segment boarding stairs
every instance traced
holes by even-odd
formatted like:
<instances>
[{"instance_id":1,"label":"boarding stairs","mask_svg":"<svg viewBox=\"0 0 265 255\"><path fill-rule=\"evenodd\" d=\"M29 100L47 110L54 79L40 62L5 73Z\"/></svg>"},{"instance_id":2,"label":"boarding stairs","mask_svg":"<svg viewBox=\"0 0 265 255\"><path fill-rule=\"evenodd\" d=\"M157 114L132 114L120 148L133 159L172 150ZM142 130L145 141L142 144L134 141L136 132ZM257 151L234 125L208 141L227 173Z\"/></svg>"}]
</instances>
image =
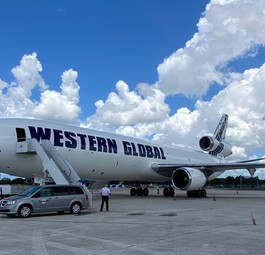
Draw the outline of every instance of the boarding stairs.
<instances>
[{"instance_id":1,"label":"boarding stairs","mask_svg":"<svg viewBox=\"0 0 265 255\"><path fill-rule=\"evenodd\" d=\"M51 144L49 140L41 140L41 144L35 139L30 139L30 142L32 146L36 151L39 156L42 160L45 167L48 171L52 177L56 184L73 184L79 181L80 179L79 177L68 161L62 157L52 144Z\"/></svg>"},{"instance_id":2,"label":"boarding stairs","mask_svg":"<svg viewBox=\"0 0 265 255\"><path fill-rule=\"evenodd\" d=\"M68 161L62 157L60 153L56 149L50 142L49 140L42 140L39 142L35 139L27 139L26 141L18 142L17 147L16 153L36 153L41 159L43 163L44 168L45 172L47 170L56 184L78 184L83 185L88 194L90 193L88 187L84 184L82 184L82 181L76 172Z\"/></svg>"}]
</instances>

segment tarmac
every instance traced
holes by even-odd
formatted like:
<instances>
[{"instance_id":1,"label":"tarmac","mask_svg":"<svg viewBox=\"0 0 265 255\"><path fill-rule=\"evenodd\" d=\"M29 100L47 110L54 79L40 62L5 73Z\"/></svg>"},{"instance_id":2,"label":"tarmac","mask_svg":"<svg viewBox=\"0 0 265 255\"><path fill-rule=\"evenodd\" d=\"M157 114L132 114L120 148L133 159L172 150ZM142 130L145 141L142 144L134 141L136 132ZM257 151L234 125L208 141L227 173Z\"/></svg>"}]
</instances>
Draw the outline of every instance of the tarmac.
<instances>
[{"instance_id":1,"label":"tarmac","mask_svg":"<svg viewBox=\"0 0 265 255\"><path fill-rule=\"evenodd\" d=\"M93 192L93 205L91 209L85 210L79 215L63 214L36 215L26 219L17 218L9 218L4 215L0 215L0 255L7 255L102 255L113 254L117 255L124 254L128 255L143 254L192 255L225 254L264 254L265 247L264 243L265 237L265 191L226 190L208 189L208 198L187 198L185 192L178 191L175 198L167 198L157 194L156 189L150 189L149 197L131 197L128 189L111 189L110 206L110 211L99 211L101 201L98 189Z\"/></svg>"}]
</instances>

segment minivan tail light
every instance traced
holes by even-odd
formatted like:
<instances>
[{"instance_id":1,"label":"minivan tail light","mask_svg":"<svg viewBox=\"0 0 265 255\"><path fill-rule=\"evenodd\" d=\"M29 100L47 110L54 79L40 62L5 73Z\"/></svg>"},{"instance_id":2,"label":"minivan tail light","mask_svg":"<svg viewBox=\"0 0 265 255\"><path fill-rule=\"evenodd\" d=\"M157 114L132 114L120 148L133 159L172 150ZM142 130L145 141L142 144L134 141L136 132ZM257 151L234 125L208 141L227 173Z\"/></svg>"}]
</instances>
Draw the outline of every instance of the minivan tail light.
<instances>
[{"instance_id":1,"label":"minivan tail light","mask_svg":"<svg viewBox=\"0 0 265 255\"><path fill-rule=\"evenodd\" d=\"M89 199L88 195L87 193L85 197L86 201L90 200Z\"/></svg>"}]
</instances>

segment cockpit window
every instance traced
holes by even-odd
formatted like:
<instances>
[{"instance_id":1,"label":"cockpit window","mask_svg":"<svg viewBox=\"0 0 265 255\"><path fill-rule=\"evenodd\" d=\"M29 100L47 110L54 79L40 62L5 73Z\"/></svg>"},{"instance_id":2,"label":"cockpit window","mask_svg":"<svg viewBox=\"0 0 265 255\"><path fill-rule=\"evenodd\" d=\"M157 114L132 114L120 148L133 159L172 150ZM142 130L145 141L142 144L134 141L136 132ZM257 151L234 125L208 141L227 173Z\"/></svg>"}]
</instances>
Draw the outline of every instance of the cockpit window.
<instances>
[{"instance_id":1,"label":"cockpit window","mask_svg":"<svg viewBox=\"0 0 265 255\"><path fill-rule=\"evenodd\" d=\"M16 128L17 140L17 142L21 142L26 141L26 136L25 129L21 128Z\"/></svg>"}]
</instances>

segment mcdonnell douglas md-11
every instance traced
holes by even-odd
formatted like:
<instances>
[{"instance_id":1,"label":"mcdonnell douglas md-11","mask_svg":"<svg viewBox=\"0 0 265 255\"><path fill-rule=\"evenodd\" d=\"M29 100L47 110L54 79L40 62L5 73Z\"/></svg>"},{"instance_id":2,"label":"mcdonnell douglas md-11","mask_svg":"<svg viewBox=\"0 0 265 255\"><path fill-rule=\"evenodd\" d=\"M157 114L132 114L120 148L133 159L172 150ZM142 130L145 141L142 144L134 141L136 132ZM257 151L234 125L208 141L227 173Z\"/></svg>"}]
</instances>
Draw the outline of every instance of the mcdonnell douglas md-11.
<instances>
[{"instance_id":1,"label":"mcdonnell douglas md-11","mask_svg":"<svg viewBox=\"0 0 265 255\"><path fill-rule=\"evenodd\" d=\"M206 197L206 191L203 187L208 180L212 180L227 170L246 169L253 175L256 168L265 168L265 163L256 163L260 159L234 162L230 162L224 159L232 154L231 147L225 141L226 128L229 116L224 113L215 131L213 136L205 136L200 139L199 144L202 151L198 151L174 146L164 146L135 138L52 122L33 119L0 119L0 172L23 177L43 177L44 172L49 170L48 163L43 162L43 158L36 148L48 142L53 150L74 169L78 177L108 181L112 180L127 181L138 183L150 182L157 183L166 182L171 183L170 187L164 189L164 196L171 196L174 188L187 191L187 196ZM148 188L131 188L130 195L148 195ZM49 149L46 148L46 153L49 157Z\"/></svg>"}]
</instances>

